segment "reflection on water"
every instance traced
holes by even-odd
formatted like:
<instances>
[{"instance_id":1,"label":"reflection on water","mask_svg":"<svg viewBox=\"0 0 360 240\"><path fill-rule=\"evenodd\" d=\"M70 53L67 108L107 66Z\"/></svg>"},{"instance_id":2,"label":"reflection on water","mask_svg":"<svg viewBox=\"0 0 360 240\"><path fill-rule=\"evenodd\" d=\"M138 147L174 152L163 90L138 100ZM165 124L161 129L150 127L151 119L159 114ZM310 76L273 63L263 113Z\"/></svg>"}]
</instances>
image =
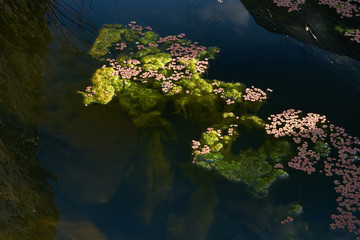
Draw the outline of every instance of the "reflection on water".
<instances>
[{"instance_id":1,"label":"reflection on water","mask_svg":"<svg viewBox=\"0 0 360 240\"><path fill-rule=\"evenodd\" d=\"M195 173L188 172L188 175L197 187L189 199L185 211L177 214L169 214L167 223L168 227L169 239L206 239L209 230L213 223L214 219L214 210L218 203L218 198L217 193L214 187L214 179L208 178L197 179L197 177L191 174Z\"/></svg>"},{"instance_id":2,"label":"reflection on water","mask_svg":"<svg viewBox=\"0 0 360 240\"><path fill-rule=\"evenodd\" d=\"M81 56L74 59L67 59L67 63L57 69L60 74L54 75L47 85L45 94L48 104L48 112L42 124L43 144L44 148L40 156L50 156L46 162L49 168L61 173L59 191L63 194L83 201L94 202L107 202L117 188L124 174L123 170L132 160L136 146L137 132L126 117L116 109L110 107L104 110L100 106L87 109L79 103L79 96L74 92L86 79L81 74L88 70L92 63L88 57ZM68 79L65 82L59 79Z\"/></svg>"},{"instance_id":3,"label":"reflection on water","mask_svg":"<svg viewBox=\"0 0 360 240\"><path fill-rule=\"evenodd\" d=\"M267 29L268 31L287 35L303 43L318 47L341 55L345 55L355 59L359 60L360 44L350 40L350 38L343 36L346 31L351 32L360 25L359 17L348 18L344 18L334 10L329 8L329 6L322 6L316 1L308 2L295 11L289 12L287 8L279 7L275 4L278 1L246 0L242 0L244 6L255 19L257 23ZM339 5L343 5L340 1L332 6ZM282 1L282 3L290 3L290 1ZM295 1L291 3L299 3Z\"/></svg>"},{"instance_id":4,"label":"reflection on water","mask_svg":"<svg viewBox=\"0 0 360 240\"><path fill-rule=\"evenodd\" d=\"M248 11L246 10L241 2L242 1L230 0L224 4L219 6L214 10L216 15L216 19L211 19L211 10L209 7L205 7L201 9L200 10L200 15L202 19L207 20L213 20L218 21L223 23L227 23L230 22L241 27L247 27L249 23L250 19L250 15Z\"/></svg>"},{"instance_id":5,"label":"reflection on water","mask_svg":"<svg viewBox=\"0 0 360 240\"><path fill-rule=\"evenodd\" d=\"M0 61L0 91L1 95L0 106L1 123L0 128L0 204L1 213L0 222L0 239L8 240L39 239L53 239L55 235L57 222L59 218L59 212L53 201L53 193L47 181L49 178L56 179L56 177L46 170L35 156L38 150L38 133L44 110L44 103L42 95L45 47L51 38L44 16L44 3L37 2L32 4L27 1L1 1L0 9L7 9L0 13L0 48L1 52Z\"/></svg>"},{"instance_id":6,"label":"reflection on water","mask_svg":"<svg viewBox=\"0 0 360 240\"><path fill-rule=\"evenodd\" d=\"M102 240L106 240L107 238L105 234L100 231L90 222L85 221L81 222L75 222L61 221L58 225L57 235L55 239L55 240L60 239L64 240L67 239L71 240L73 239Z\"/></svg>"}]
</instances>

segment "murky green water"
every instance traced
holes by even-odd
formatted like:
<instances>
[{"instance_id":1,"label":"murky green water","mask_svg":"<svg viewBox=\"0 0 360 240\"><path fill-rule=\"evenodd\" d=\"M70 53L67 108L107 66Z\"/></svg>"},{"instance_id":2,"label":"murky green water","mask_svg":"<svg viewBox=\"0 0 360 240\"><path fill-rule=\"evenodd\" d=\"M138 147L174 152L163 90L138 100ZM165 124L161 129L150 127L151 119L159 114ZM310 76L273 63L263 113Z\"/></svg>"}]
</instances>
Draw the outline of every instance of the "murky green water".
<instances>
[{"instance_id":1,"label":"murky green water","mask_svg":"<svg viewBox=\"0 0 360 240\"><path fill-rule=\"evenodd\" d=\"M91 76L103 63L86 54L97 35L69 25L78 34L79 40L68 34L80 51L77 55L62 50L55 37L55 42L46 41L50 33L45 33L40 44L29 41L29 35L20 41L7 41L5 58L0 56L2 83L0 143L2 167L0 171L0 207L4 213L0 219L1 239L109 240L162 239L226 240L281 239L354 239L353 235L345 231L329 229L330 217L337 209L336 195L331 179L319 174L310 175L289 169L290 178L273 183L266 198L257 198L245 184L230 182L216 173L199 168L191 163L191 141L198 138L207 125L172 115L166 116L174 128L173 135L160 128L136 128L126 112L122 111L115 101L105 105L95 104L85 107L78 91L89 85ZM325 49L312 46L307 32L299 28L325 17L308 10L299 23L286 17L286 11L276 14L276 9L268 3L229 0L222 3L211 1L118 1L118 10L114 1L88 1L92 9L77 7L84 16L89 16L99 29L103 24L135 21L144 26L151 26L155 32L163 36L185 33L187 38L206 46L218 46L222 52L210 65L206 78L230 82L239 82L265 89L270 88L275 91L257 114L263 118L290 108L323 114L333 123L344 128L353 136L360 136L359 118L360 64L350 46L338 48L340 40L329 37L328 44L312 43ZM287 216L292 203L301 203L304 212L290 224L279 224ZM239 151L241 144L257 144L256 140L250 139L233 148L233 152ZM272 10L273 23L263 15ZM41 66L43 58L49 62ZM270 29L274 23L279 29Z\"/></svg>"}]
</instances>

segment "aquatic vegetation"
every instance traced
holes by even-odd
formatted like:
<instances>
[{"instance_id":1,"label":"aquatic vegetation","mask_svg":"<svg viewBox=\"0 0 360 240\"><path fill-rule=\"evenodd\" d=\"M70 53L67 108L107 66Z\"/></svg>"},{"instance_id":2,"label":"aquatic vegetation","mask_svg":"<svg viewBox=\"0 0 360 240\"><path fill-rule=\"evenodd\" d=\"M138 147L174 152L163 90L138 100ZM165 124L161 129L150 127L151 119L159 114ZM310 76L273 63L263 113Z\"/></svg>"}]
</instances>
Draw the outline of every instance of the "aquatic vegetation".
<instances>
[{"instance_id":1,"label":"aquatic vegetation","mask_svg":"<svg viewBox=\"0 0 360 240\"><path fill-rule=\"evenodd\" d=\"M351 18L352 17L356 17L360 16L359 13L360 5L359 7L359 2L355 0L344 1L338 0L319 0L319 4L322 5L326 5L330 7L330 8L334 8L336 11L342 18L345 17Z\"/></svg>"},{"instance_id":2,"label":"aquatic vegetation","mask_svg":"<svg viewBox=\"0 0 360 240\"><path fill-rule=\"evenodd\" d=\"M289 167L306 172L309 175L315 172L322 173L329 177L333 177L335 191L340 195L336 200L338 204L337 210L339 214L332 214L331 217L334 222L330 224L330 229L345 229L357 235L360 235L360 222L358 215L360 204L360 168L358 165L360 150L360 143L359 138L347 134L343 128L334 125L329 122L324 115L309 113L305 116L302 116L302 111L298 110L290 109L278 114L269 116L270 123L265 126L267 133L277 138L290 138L297 147L297 155L292 158L288 163Z\"/></svg>"},{"instance_id":3,"label":"aquatic vegetation","mask_svg":"<svg viewBox=\"0 0 360 240\"><path fill-rule=\"evenodd\" d=\"M90 49L89 54L96 58L96 57L100 57L104 55L108 52L107 48L111 43L116 42L121 40L120 34L125 32L121 29L121 25L113 25L109 28L105 27L101 29L95 42L94 43L93 47Z\"/></svg>"},{"instance_id":4,"label":"aquatic vegetation","mask_svg":"<svg viewBox=\"0 0 360 240\"><path fill-rule=\"evenodd\" d=\"M95 71L91 81L92 85L87 87L84 92L80 92L84 98L84 104L87 106L92 103L108 104L113 98L117 98L121 108L127 112L135 125L139 127L151 127L162 126L169 129L171 124L161 115L171 110L168 105L172 106L173 114L182 114L186 118L190 116L198 121L207 120L215 124L203 134L198 147L193 152L195 164L204 168L215 170L230 180L243 182L249 185L260 195L266 194L270 184L279 178L287 176L286 172L282 169L274 169L273 165L280 162L286 155L284 145L266 143L258 150L249 149L240 155L232 155L230 150L231 144L239 135L237 128L239 124L250 130L254 128L263 129L265 122L252 113L258 110L267 98L266 92L272 92L271 88L266 91L254 87L246 88L242 83L231 83L214 80L209 80L202 78L209 64L209 60L214 58L219 51L216 47L207 48L184 39L185 33L174 36L160 37L152 31L147 31L150 27L142 27L131 22L127 27L121 28L117 25L113 27L108 24L100 33L89 53L99 59L105 59L109 64ZM278 145L283 149L279 154Z\"/></svg>"},{"instance_id":5,"label":"aquatic vegetation","mask_svg":"<svg viewBox=\"0 0 360 240\"><path fill-rule=\"evenodd\" d=\"M91 81L92 85L79 92L83 97L85 106L95 103L108 104L115 98L122 110L126 112L136 127L140 128L157 129L161 127L173 133L171 122L166 116L179 115L186 119L203 123L207 125L198 140L192 139L192 163L203 169L212 170L230 181L241 182L248 186L257 197L267 196L270 187L276 180L288 177L288 167L303 171L309 174L317 171L317 164L324 168L318 171L328 176L335 176L335 191L341 195L337 200L339 214L330 216L335 221L330 225L332 229L338 228L347 230L359 235L359 221L354 213L358 211L360 186L358 181L359 169L355 163L359 154L359 139L346 134L343 129L330 124L323 115L310 113L302 117L302 112L291 109L269 117L267 122L255 114L267 100L272 89L264 91L253 86L247 88L244 84L205 79L204 75L209 65L209 60L214 59L219 52L219 48L213 47L208 48L184 39L185 34L163 37L159 37L149 26L143 27L132 22L126 26L112 25L103 26L109 30L101 30L89 54L107 63L95 71ZM156 172L154 164L160 164L161 168L157 170L156 176L162 176L167 180L165 185L157 184L153 185L152 181L158 181L150 176L149 188L170 190L172 178L169 172L169 163L159 152L158 161L149 160L149 176ZM297 215L301 214L302 207L295 204L280 223L291 223ZM149 148L157 149L162 152L160 134L150 141ZM145 214L149 220L155 197L149 192L149 203L148 210ZM248 146L244 144L249 136L257 139L258 146ZM156 155L153 151L149 151L151 159ZM114 34L104 41L108 33ZM233 149L241 145L238 153Z\"/></svg>"},{"instance_id":6,"label":"aquatic vegetation","mask_svg":"<svg viewBox=\"0 0 360 240\"><path fill-rule=\"evenodd\" d=\"M351 41L356 41L354 42L360 43L360 29L349 28L344 25L338 25L334 27L334 30L339 33L346 37L349 37Z\"/></svg>"},{"instance_id":7,"label":"aquatic vegetation","mask_svg":"<svg viewBox=\"0 0 360 240\"><path fill-rule=\"evenodd\" d=\"M301 204L297 203L292 203L288 211L288 214L290 214L296 217L297 216L301 215L303 210L303 206L302 208Z\"/></svg>"},{"instance_id":8,"label":"aquatic vegetation","mask_svg":"<svg viewBox=\"0 0 360 240\"><path fill-rule=\"evenodd\" d=\"M347 37L350 37L350 40L354 41L358 43L360 43L360 29L352 29L349 31L345 32L345 34L343 34Z\"/></svg>"},{"instance_id":9,"label":"aquatic vegetation","mask_svg":"<svg viewBox=\"0 0 360 240\"><path fill-rule=\"evenodd\" d=\"M208 128L206 132L203 132L199 141L193 140L192 149L193 147L193 163L204 168L214 170L218 172L229 180L239 182L243 182L253 189L255 194L259 196L267 196L270 185L279 178L285 178L289 175L283 169L275 167L276 164L280 164L290 157L291 147L286 141L266 141L256 150L249 148L240 152L238 155L231 152L231 146L240 136L240 127L244 127L250 130L257 128L263 131L265 123L260 118L250 115L236 116L232 113L225 113L223 122L214 125Z\"/></svg>"},{"instance_id":10,"label":"aquatic vegetation","mask_svg":"<svg viewBox=\"0 0 360 240\"><path fill-rule=\"evenodd\" d=\"M347 1L335 0L319 0L318 3L320 5L326 5L331 8L334 8L336 11L342 18L345 17L351 18L352 17L358 17L359 15L359 6L358 1L354 0ZM275 4L280 7L284 7L288 8L288 12L294 11L298 11L300 10L299 6L305 4L306 0L274 0Z\"/></svg>"},{"instance_id":11,"label":"aquatic vegetation","mask_svg":"<svg viewBox=\"0 0 360 240\"><path fill-rule=\"evenodd\" d=\"M184 34L162 38L151 31L141 32L152 28L148 27L143 28L134 24L129 24L129 28L119 28L119 24L115 26L108 25L101 30L89 54L99 59L105 59L109 63L96 71L92 79L92 86L87 87L85 91L80 93L84 96L85 106L94 103L108 104L116 95L122 108L127 111L137 126L149 126L149 123L166 125L166 121L160 117L165 110L166 103L173 101L178 111L186 112L188 107L194 102L199 105L202 96L204 100L202 106L216 105L215 102L220 102L217 97L212 96L213 87L211 81L201 78L209 63L220 50L216 48L206 48L195 43L183 40ZM241 99L236 94L241 86L237 84L226 84L227 91L222 94L224 101L234 98Z\"/></svg>"},{"instance_id":12,"label":"aquatic vegetation","mask_svg":"<svg viewBox=\"0 0 360 240\"><path fill-rule=\"evenodd\" d=\"M274 3L279 7L286 7L288 8L288 12L297 11L301 10L300 9L299 6L305 4L305 0L274 0Z\"/></svg>"}]
</instances>

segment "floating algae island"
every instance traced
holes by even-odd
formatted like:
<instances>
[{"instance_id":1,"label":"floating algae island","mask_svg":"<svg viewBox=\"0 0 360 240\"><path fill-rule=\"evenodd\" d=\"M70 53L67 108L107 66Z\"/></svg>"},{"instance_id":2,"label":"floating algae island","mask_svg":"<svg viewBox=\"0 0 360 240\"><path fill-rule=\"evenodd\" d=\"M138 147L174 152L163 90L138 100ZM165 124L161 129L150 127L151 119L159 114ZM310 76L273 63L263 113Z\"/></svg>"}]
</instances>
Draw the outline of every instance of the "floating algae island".
<instances>
[{"instance_id":1,"label":"floating algae island","mask_svg":"<svg viewBox=\"0 0 360 240\"><path fill-rule=\"evenodd\" d=\"M234 181L244 182L253 189L256 194L263 196L267 194L270 184L278 178L288 176L284 169L274 168L275 164L282 162L287 156L291 146L286 141L267 141L257 150L250 148L235 155L231 153L231 145L239 136L239 126L248 130L257 129L262 129L265 136L264 121L254 114L266 100L267 93L255 87L247 88L242 83L232 83L215 80L209 80L202 77L209 65L209 61L214 59L219 52L219 48L213 47L207 48L184 38L185 34L164 37L160 37L149 27L142 27L132 22L126 26L116 25L106 25L101 29L89 54L98 59L108 62L93 73L91 84L82 93L86 107L92 103L108 104L114 97L123 110L127 112L136 127L153 127L160 126L166 128L171 128L170 123L163 116L165 112L179 115L194 121L206 121L211 123L210 127L203 132L200 141L193 141L193 163L204 168L215 170L228 179ZM271 88L266 91L271 93Z\"/></svg>"},{"instance_id":2,"label":"floating algae island","mask_svg":"<svg viewBox=\"0 0 360 240\"><path fill-rule=\"evenodd\" d=\"M312 113L304 114L299 110L289 109L280 114L272 115L265 121L255 114L266 101L272 89L264 91L253 86L249 87L237 82L233 83L203 78L211 60L220 52L219 48L213 47L207 48L184 38L186 34L162 37L152 31L151 26L143 27L133 22L127 25L104 25L89 52L91 56L106 63L96 70L91 80L91 85L79 93L83 95L85 107L93 103L106 104L115 99L137 128L160 129L173 130L169 116L179 116L192 122L206 123L206 126L198 140L192 140L192 163L204 169L213 170L229 180L246 184L256 196L263 197L267 195L271 184L276 180L289 176L284 167L293 168L310 174L318 172L334 178L335 190L340 196L337 200L339 205L337 209L338 213L331 216L334 222L330 224L331 229L345 229L360 236L360 220L356 217L360 208L360 168L358 164L360 148L359 139L346 134L344 129L329 123L325 116ZM240 142L246 142L249 136L258 136L257 146L242 147L236 154L232 148ZM294 219L289 216L280 223L291 223Z\"/></svg>"}]
</instances>

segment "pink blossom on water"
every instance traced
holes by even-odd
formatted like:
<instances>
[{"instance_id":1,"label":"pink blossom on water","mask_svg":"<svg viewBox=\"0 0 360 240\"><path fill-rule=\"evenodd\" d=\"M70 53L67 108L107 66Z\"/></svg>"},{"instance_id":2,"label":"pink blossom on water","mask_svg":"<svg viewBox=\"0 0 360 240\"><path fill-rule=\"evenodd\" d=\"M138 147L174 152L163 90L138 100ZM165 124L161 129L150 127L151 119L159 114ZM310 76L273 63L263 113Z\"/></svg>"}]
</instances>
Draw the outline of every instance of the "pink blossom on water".
<instances>
[{"instance_id":1,"label":"pink blossom on water","mask_svg":"<svg viewBox=\"0 0 360 240\"><path fill-rule=\"evenodd\" d=\"M276 163L274 166L275 169L282 169L285 167L280 163Z\"/></svg>"},{"instance_id":2,"label":"pink blossom on water","mask_svg":"<svg viewBox=\"0 0 360 240\"><path fill-rule=\"evenodd\" d=\"M262 102L262 101L267 99L267 95L264 91L259 88L255 88L254 86L251 86L251 88L246 88L245 91L245 95L243 96L245 101L258 102L256 101Z\"/></svg>"},{"instance_id":3,"label":"pink blossom on water","mask_svg":"<svg viewBox=\"0 0 360 240\"><path fill-rule=\"evenodd\" d=\"M124 50L127 46L127 44L122 42L123 43L116 43L116 45L115 49L123 51L121 50Z\"/></svg>"},{"instance_id":4,"label":"pink blossom on water","mask_svg":"<svg viewBox=\"0 0 360 240\"><path fill-rule=\"evenodd\" d=\"M199 148L200 144L201 145L199 141L193 140L192 141L192 148L195 149Z\"/></svg>"},{"instance_id":5,"label":"pink blossom on water","mask_svg":"<svg viewBox=\"0 0 360 240\"><path fill-rule=\"evenodd\" d=\"M305 2L305 0L274 0L274 3L279 7L286 7L288 8L288 12L294 11L298 11L300 10L299 6L304 4Z\"/></svg>"},{"instance_id":6,"label":"pink blossom on water","mask_svg":"<svg viewBox=\"0 0 360 240\"><path fill-rule=\"evenodd\" d=\"M322 5L326 5L330 7L330 8L334 8L338 14L342 17L350 17L348 18L355 16L357 12L358 13L360 8L359 1L357 0L349 0L345 1L337 0L319 0L319 4Z\"/></svg>"},{"instance_id":7,"label":"pink blossom on water","mask_svg":"<svg viewBox=\"0 0 360 240\"><path fill-rule=\"evenodd\" d=\"M266 133L277 137L289 137L298 145L297 149L298 151L296 156L288 162L288 166L311 174L317 170L316 165L321 159L321 155L311 148L319 141L323 142L324 146L331 148L331 155L322 160L323 169L319 171L329 177L334 177L335 191L340 195L336 200L338 204L337 210L339 214L332 214L330 218L334 221L330 225L330 229L344 229L357 235L360 235L360 220L358 219L360 208L360 167L356 162L360 152L359 139L346 133L344 129L333 124L327 124L326 116L310 113L303 117L299 115L303 112L290 109L278 114L272 115L267 119L271 122L265 126ZM288 223L285 219L281 224Z\"/></svg>"},{"instance_id":8,"label":"pink blossom on water","mask_svg":"<svg viewBox=\"0 0 360 240\"><path fill-rule=\"evenodd\" d=\"M283 224L290 223L294 221L293 217L289 216L287 216L287 217L279 223Z\"/></svg>"},{"instance_id":9,"label":"pink blossom on water","mask_svg":"<svg viewBox=\"0 0 360 240\"><path fill-rule=\"evenodd\" d=\"M346 32L345 35L346 36L351 38L349 39L358 43L360 43L360 29L354 29L354 32L352 33Z\"/></svg>"},{"instance_id":10,"label":"pink blossom on water","mask_svg":"<svg viewBox=\"0 0 360 240\"><path fill-rule=\"evenodd\" d=\"M226 101L227 105L233 104L236 102L234 100L228 99Z\"/></svg>"},{"instance_id":11,"label":"pink blossom on water","mask_svg":"<svg viewBox=\"0 0 360 240\"><path fill-rule=\"evenodd\" d=\"M207 154L211 152L209 146L205 145L204 146L199 153L199 154L203 155Z\"/></svg>"}]
</instances>

